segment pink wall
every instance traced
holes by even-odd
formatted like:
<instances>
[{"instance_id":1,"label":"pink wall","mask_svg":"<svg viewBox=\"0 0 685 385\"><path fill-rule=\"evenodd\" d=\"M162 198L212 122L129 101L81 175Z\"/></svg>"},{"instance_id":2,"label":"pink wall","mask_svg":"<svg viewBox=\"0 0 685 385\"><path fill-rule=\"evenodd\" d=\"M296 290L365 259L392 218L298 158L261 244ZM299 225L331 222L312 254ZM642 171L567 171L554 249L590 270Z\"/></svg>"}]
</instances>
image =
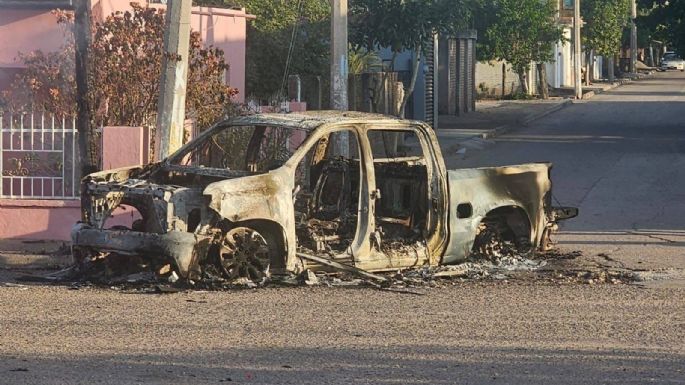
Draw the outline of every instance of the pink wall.
<instances>
[{"instance_id":1,"label":"pink wall","mask_svg":"<svg viewBox=\"0 0 685 385\"><path fill-rule=\"evenodd\" d=\"M102 165L103 169L111 169L130 166L137 166L145 163L145 153L144 148L145 144L143 127L104 127L102 133Z\"/></svg>"},{"instance_id":2,"label":"pink wall","mask_svg":"<svg viewBox=\"0 0 685 385\"><path fill-rule=\"evenodd\" d=\"M81 217L79 200L46 200L24 199L0 199L0 239L20 239L69 241L72 226L78 222ZM114 210L112 217L106 223L106 228L117 225L126 226L130 228L133 221L140 218L140 214L133 208L126 206L121 206Z\"/></svg>"},{"instance_id":3,"label":"pink wall","mask_svg":"<svg viewBox=\"0 0 685 385\"><path fill-rule=\"evenodd\" d=\"M56 23L56 18L47 10L22 10L2 9L0 13L0 67L21 67L20 63L16 60L19 52L29 52L40 49L46 52L57 51L65 42L64 35L66 31Z\"/></svg>"},{"instance_id":4,"label":"pink wall","mask_svg":"<svg viewBox=\"0 0 685 385\"><path fill-rule=\"evenodd\" d=\"M11 238L26 239L69 240L71 227L80 219L80 200L40 200L0 199L0 238L5 239Z\"/></svg>"},{"instance_id":5,"label":"pink wall","mask_svg":"<svg viewBox=\"0 0 685 385\"><path fill-rule=\"evenodd\" d=\"M57 51L65 42L64 29L57 24L54 16L47 10L23 10L1 9L0 14L0 69L21 67L16 60L18 52L29 52L40 49L45 52ZM244 102L245 67L246 20L254 17L242 10L225 9L205 7L192 7L191 28L200 32L205 45L213 45L223 50L230 69L226 77L229 84L240 91L235 100ZM131 0L91 0L94 19L100 20L114 12L130 10ZM165 8L162 4L150 4L145 0L138 0L139 4L157 8ZM5 85L0 75L0 90Z\"/></svg>"}]
</instances>

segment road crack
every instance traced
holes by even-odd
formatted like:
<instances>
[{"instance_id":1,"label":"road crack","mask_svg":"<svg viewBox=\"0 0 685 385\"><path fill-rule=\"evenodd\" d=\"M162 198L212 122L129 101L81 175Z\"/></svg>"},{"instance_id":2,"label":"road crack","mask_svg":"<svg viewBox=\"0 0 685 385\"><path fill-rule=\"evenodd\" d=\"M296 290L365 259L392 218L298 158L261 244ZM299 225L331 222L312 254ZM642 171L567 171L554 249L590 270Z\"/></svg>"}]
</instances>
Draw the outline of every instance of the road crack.
<instances>
[{"instance_id":1,"label":"road crack","mask_svg":"<svg viewBox=\"0 0 685 385\"><path fill-rule=\"evenodd\" d=\"M628 234L636 235L640 236L644 236L652 239L664 241L668 243L677 243L677 241L670 239L650 234L642 233L633 231L629 231Z\"/></svg>"}]
</instances>

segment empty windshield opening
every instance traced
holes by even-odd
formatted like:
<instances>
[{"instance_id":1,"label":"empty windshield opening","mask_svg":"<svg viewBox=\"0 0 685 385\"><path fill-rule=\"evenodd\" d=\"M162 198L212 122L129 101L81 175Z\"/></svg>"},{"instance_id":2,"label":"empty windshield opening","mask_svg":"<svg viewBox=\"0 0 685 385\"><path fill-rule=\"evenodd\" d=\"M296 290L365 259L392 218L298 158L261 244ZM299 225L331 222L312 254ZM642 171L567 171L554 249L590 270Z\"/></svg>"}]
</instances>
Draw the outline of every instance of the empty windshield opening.
<instances>
[{"instance_id":1,"label":"empty windshield opening","mask_svg":"<svg viewBox=\"0 0 685 385\"><path fill-rule=\"evenodd\" d=\"M205 168L252 173L264 173L279 167L288 160L307 137L307 131L300 129L289 127L258 125L260 126L234 126L223 128L212 134L201 139L196 145L191 147L181 154L172 158L171 165Z\"/></svg>"}]
</instances>

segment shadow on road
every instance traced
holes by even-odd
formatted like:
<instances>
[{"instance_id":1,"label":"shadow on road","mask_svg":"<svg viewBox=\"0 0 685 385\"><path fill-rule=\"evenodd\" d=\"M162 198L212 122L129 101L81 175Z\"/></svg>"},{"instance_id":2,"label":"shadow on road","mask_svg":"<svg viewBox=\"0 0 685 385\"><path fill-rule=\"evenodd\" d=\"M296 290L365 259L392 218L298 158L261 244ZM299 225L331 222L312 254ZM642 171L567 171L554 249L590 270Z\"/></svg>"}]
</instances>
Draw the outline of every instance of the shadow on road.
<instances>
[{"instance_id":1,"label":"shadow on road","mask_svg":"<svg viewBox=\"0 0 685 385\"><path fill-rule=\"evenodd\" d=\"M173 344L171 339L168 354L99 354L77 357L4 356L0 361L0 371L9 383L36 383L51 384L96 382L116 384L135 383L194 383L317 384L453 384L457 383L480 384L504 383L513 384L579 384L591 383L642 384L649 382L676 383L682 380L682 365L685 359L681 354L638 350L610 350L550 349L491 347L474 348L467 345L447 347L433 344L423 344L394 347L357 348L352 347L252 348L237 347L232 349L185 354L176 351L184 349ZM360 346L365 336L359 336Z\"/></svg>"}]
</instances>

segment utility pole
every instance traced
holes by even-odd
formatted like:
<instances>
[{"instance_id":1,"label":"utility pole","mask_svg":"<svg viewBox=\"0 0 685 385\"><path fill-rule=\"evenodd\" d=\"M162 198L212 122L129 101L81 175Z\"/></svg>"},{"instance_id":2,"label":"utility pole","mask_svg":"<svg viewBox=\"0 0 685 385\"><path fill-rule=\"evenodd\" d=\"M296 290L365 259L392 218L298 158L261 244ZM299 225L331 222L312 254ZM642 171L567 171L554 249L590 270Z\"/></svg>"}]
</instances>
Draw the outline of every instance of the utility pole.
<instances>
[{"instance_id":1,"label":"utility pole","mask_svg":"<svg viewBox=\"0 0 685 385\"><path fill-rule=\"evenodd\" d=\"M347 0L331 0L332 9L331 28L331 74L330 97L330 104L332 109L344 111L348 110L348 4ZM347 132L341 132L335 145L337 149L337 154L345 157L349 156L349 140Z\"/></svg>"},{"instance_id":2,"label":"utility pole","mask_svg":"<svg viewBox=\"0 0 685 385\"><path fill-rule=\"evenodd\" d=\"M74 16L75 62L76 99L77 105L77 112L76 123L78 134L78 138L80 169L81 178L93 172L97 171L97 166L93 160L91 145L93 136L92 131L90 111L90 105L88 97L88 80L89 66L88 49L91 39L90 30L91 8L88 0L78 0L75 3Z\"/></svg>"},{"instance_id":3,"label":"utility pole","mask_svg":"<svg viewBox=\"0 0 685 385\"><path fill-rule=\"evenodd\" d=\"M182 144L184 130L186 89L189 55L190 21L192 0L168 0L165 19L164 52L158 104L157 129L157 138L159 145L159 158L163 159L179 148Z\"/></svg>"},{"instance_id":4,"label":"utility pole","mask_svg":"<svg viewBox=\"0 0 685 385\"><path fill-rule=\"evenodd\" d=\"M637 73L636 65L637 61L637 32L636 23L637 11L636 0L631 0L631 20L630 43L630 73Z\"/></svg>"},{"instance_id":5,"label":"utility pole","mask_svg":"<svg viewBox=\"0 0 685 385\"><path fill-rule=\"evenodd\" d=\"M574 52L574 71L575 99L582 99L581 58L581 29L582 25L580 17L580 0L574 0L574 34L573 38Z\"/></svg>"}]
</instances>

